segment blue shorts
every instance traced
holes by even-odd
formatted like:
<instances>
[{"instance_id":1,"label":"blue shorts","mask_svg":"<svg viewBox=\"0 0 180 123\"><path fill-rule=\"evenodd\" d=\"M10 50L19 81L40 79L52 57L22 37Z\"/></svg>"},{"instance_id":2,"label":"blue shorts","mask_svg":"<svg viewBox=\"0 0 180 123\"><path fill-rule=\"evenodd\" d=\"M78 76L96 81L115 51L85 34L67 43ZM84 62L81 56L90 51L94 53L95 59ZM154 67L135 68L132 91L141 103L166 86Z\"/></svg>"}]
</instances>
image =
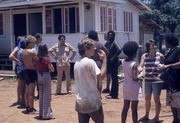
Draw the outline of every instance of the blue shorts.
<instances>
[{"instance_id":1,"label":"blue shorts","mask_svg":"<svg viewBox=\"0 0 180 123\"><path fill-rule=\"evenodd\" d=\"M161 94L162 86L163 88L163 83L145 83L145 94L152 94L153 93L155 95L160 95Z\"/></svg>"}]
</instances>

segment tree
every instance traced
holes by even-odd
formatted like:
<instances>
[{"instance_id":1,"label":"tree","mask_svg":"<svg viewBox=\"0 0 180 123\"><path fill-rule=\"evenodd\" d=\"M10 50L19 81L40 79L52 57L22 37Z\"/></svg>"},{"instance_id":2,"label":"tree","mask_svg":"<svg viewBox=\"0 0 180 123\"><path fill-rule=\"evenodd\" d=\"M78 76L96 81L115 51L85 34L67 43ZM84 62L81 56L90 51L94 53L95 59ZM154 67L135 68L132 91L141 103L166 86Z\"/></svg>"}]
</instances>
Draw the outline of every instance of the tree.
<instances>
[{"instance_id":1,"label":"tree","mask_svg":"<svg viewBox=\"0 0 180 123\"><path fill-rule=\"evenodd\" d=\"M170 33L180 32L180 0L142 0L143 2L148 3L149 7L153 10L149 12L147 12L140 14L140 21L152 19L153 20L158 24L163 27L163 32L165 33L172 32Z\"/></svg>"}]
</instances>

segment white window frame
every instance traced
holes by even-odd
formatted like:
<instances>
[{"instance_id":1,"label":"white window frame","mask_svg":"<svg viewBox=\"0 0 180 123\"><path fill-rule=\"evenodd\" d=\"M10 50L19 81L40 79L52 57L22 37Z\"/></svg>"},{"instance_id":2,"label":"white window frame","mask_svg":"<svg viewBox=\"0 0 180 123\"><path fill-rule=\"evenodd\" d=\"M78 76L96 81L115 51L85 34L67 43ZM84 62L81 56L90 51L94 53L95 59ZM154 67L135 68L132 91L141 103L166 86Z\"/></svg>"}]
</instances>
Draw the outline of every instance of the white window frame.
<instances>
[{"instance_id":1,"label":"white window frame","mask_svg":"<svg viewBox=\"0 0 180 123\"><path fill-rule=\"evenodd\" d=\"M134 25L133 20L133 13L131 12L123 11L123 13L124 19L123 17L124 21L124 31L131 32L133 32L134 28L133 30L133 23Z\"/></svg>"},{"instance_id":2,"label":"white window frame","mask_svg":"<svg viewBox=\"0 0 180 123\"><path fill-rule=\"evenodd\" d=\"M117 10L116 11L115 7L111 6L106 7L108 6L100 6L99 11L100 15L99 13L100 17L100 31L104 32L102 31L106 31L110 30L109 27L109 22L108 18L109 20L108 9L111 9L112 15L111 13L112 24L111 22L112 26L112 30L117 30ZM104 25L103 30L102 30L101 23L102 25L101 20L101 8L105 8L105 12L103 18L104 16L103 21L103 27ZM114 9L116 12L116 17L114 17ZM114 21L115 23L114 19L116 19L116 24L115 26L115 24ZM114 27L116 26L116 28Z\"/></svg>"}]
</instances>

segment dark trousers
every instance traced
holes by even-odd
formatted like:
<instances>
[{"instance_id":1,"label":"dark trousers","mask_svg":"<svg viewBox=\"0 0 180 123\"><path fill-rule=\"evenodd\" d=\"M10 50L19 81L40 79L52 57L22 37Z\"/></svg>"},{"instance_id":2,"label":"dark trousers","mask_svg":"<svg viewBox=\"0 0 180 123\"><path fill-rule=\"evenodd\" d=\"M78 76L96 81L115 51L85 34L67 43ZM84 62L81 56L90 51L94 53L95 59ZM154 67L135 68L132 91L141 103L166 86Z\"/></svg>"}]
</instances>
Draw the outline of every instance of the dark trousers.
<instances>
[{"instance_id":1,"label":"dark trousers","mask_svg":"<svg viewBox=\"0 0 180 123\"><path fill-rule=\"evenodd\" d=\"M92 120L96 123L104 123L104 117L103 110L102 106L101 106L98 111L93 112L88 114L80 113L78 111L78 117L79 123L89 123L89 119L92 118Z\"/></svg>"},{"instance_id":2,"label":"dark trousers","mask_svg":"<svg viewBox=\"0 0 180 123\"><path fill-rule=\"evenodd\" d=\"M110 94L112 97L113 98L118 98L118 93L119 87L118 78L117 74L118 76L118 65L119 67L118 62L114 62L110 64L111 69L110 72L111 77L112 81L111 91Z\"/></svg>"}]
</instances>

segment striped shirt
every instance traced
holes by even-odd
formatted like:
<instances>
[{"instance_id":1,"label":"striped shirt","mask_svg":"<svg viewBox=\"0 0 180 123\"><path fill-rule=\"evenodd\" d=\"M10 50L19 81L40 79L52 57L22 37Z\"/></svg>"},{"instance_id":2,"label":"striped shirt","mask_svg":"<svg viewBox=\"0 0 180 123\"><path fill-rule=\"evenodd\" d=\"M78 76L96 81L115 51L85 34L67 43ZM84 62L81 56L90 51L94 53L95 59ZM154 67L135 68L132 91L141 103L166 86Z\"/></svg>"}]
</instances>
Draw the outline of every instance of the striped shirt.
<instances>
[{"instance_id":1,"label":"striped shirt","mask_svg":"<svg viewBox=\"0 0 180 123\"><path fill-rule=\"evenodd\" d=\"M161 54L158 52L156 52L156 54L154 58L149 58L149 54L147 53L145 53L144 66L145 64L145 82L150 83L162 83L163 81L159 79L159 74L157 70L158 66L160 63L160 58Z\"/></svg>"}]
</instances>

